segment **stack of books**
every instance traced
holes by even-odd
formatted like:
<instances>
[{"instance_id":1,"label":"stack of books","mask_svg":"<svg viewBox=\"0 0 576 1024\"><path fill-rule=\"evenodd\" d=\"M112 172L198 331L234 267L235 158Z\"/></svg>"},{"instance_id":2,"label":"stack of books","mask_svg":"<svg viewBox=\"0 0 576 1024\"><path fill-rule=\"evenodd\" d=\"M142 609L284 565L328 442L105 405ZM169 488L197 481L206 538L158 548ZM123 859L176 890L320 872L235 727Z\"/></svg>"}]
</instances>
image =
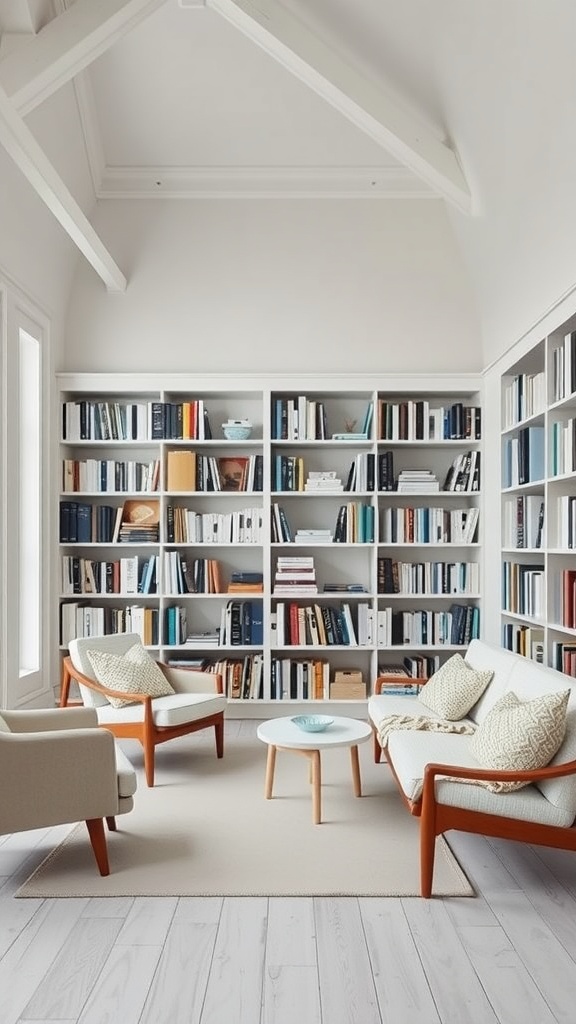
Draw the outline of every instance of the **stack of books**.
<instances>
[{"instance_id":1,"label":"stack of books","mask_svg":"<svg viewBox=\"0 0 576 1024\"><path fill-rule=\"evenodd\" d=\"M325 493L338 492L343 491L343 484L336 471L309 471L304 490L309 491Z\"/></svg>"},{"instance_id":2,"label":"stack of books","mask_svg":"<svg viewBox=\"0 0 576 1024\"><path fill-rule=\"evenodd\" d=\"M226 590L231 593L237 592L254 593L263 591L263 573L258 571L246 571L234 570L231 574L231 579Z\"/></svg>"},{"instance_id":3,"label":"stack of books","mask_svg":"<svg viewBox=\"0 0 576 1024\"><path fill-rule=\"evenodd\" d=\"M429 470L401 470L398 476L397 489L398 493L428 493L440 491L440 485L437 478L433 472Z\"/></svg>"},{"instance_id":4,"label":"stack of books","mask_svg":"<svg viewBox=\"0 0 576 1024\"><path fill-rule=\"evenodd\" d=\"M333 535L331 529L298 529L293 540L297 544L314 544L331 543L333 539Z\"/></svg>"},{"instance_id":5,"label":"stack of books","mask_svg":"<svg viewBox=\"0 0 576 1024\"><path fill-rule=\"evenodd\" d=\"M318 588L313 557L303 556L278 557L274 583L274 595L311 594L318 594Z\"/></svg>"}]
</instances>

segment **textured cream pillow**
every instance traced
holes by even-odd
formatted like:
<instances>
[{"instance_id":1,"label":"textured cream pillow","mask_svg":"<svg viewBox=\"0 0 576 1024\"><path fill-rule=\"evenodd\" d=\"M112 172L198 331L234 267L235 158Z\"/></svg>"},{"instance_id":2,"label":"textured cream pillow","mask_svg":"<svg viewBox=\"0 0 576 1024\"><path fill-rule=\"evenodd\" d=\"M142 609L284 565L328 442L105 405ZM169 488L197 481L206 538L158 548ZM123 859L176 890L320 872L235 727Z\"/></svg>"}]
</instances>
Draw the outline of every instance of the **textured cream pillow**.
<instances>
[{"instance_id":1,"label":"textured cream pillow","mask_svg":"<svg viewBox=\"0 0 576 1024\"><path fill-rule=\"evenodd\" d=\"M420 702L443 718L452 721L462 719L478 700L494 675L492 670L477 671L468 666L461 654L455 654L429 679L420 692L419 697Z\"/></svg>"},{"instance_id":2,"label":"textured cream pillow","mask_svg":"<svg viewBox=\"0 0 576 1024\"><path fill-rule=\"evenodd\" d=\"M135 643L124 655L120 656L97 650L87 650L87 655L91 663L98 681L106 687L125 693L133 693L146 694L152 697L166 696L175 692L158 665L141 644ZM136 702L123 698L114 698L107 694L110 704L117 709Z\"/></svg>"},{"instance_id":3,"label":"textured cream pillow","mask_svg":"<svg viewBox=\"0 0 576 1024\"><path fill-rule=\"evenodd\" d=\"M545 694L529 701L521 702L514 692L507 693L497 702L477 729L471 740L471 749L481 767L502 770L532 770L546 766L557 752L564 738L566 727L566 713L570 690ZM495 792L508 792L522 788L529 782L485 782L484 786Z\"/></svg>"}]
</instances>

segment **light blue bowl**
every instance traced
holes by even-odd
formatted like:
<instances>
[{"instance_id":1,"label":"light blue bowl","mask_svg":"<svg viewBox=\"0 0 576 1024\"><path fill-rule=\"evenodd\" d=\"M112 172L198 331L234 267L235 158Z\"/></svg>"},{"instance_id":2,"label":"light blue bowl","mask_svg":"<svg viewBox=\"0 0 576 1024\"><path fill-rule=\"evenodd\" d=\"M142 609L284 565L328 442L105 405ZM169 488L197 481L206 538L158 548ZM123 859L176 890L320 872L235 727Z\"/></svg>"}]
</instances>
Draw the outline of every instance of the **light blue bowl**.
<instances>
[{"instance_id":1,"label":"light blue bowl","mask_svg":"<svg viewBox=\"0 0 576 1024\"><path fill-rule=\"evenodd\" d=\"M245 440L250 437L252 430L251 426L228 424L224 424L222 425L225 438L229 440Z\"/></svg>"},{"instance_id":2,"label":"light blue bowl","mask_svg":"<svg viewBox=\"0 0 576 1024\"><path fill-rule=\"evenodd\" d=\"M327 716L321 715L305 715L303 716L296 716L291 719L297 727L306 732L321 732L326 730L333 723L333 719Z\"/></svg>"}]
</instances>

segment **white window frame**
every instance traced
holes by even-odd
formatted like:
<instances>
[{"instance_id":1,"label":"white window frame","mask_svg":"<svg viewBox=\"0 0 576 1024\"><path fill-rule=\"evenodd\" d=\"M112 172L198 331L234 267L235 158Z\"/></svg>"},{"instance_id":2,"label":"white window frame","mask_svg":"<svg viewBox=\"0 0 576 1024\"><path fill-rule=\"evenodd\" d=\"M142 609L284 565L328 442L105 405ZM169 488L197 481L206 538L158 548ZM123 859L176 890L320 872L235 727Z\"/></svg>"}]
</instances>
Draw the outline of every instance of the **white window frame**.
<instances>
[{"instance_id":1,"label":"white window frame","mask_svg":"<svg viewBox=\"0 0 576 1024\"><path fill-rule=\"evenodd\" d=\"M17 288L0 280L0 348L1 352L0 435L0 573L2 584L0 596L0 706L12 708L33 704L41 706L52 702L50 643L51 631L50 564L51 560L50 467L51 407L49 322ZM37 670L20 673L20 543L20 500L19 469L20 465L19 370L20 335L21 330L37 339L40 347L40 366L39 395L41 427L39 484L40 492L40 528L39 547L40 567L39 662Z\"/></svg>"}]
</instances>

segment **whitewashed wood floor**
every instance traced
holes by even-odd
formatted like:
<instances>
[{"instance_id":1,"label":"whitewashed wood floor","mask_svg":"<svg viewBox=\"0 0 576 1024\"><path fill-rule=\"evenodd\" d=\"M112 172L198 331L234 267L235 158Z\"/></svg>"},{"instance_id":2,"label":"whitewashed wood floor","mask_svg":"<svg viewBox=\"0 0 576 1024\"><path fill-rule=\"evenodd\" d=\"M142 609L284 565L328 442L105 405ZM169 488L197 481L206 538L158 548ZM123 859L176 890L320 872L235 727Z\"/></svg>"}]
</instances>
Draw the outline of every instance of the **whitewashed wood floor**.
<instances>
[{"instance_id":1,"label":"whitewashed wood floor","mask_svg":"<svg viewBox=\"0 0 576 1024\"><path fill-rule=\"evenodd\" d=\"M12 894L69 829L65 827L0 837L0 1024L59 1022L63 1024L394 1024L576 1024L576 857L572 854L452 833L451 846L480 894L475 899L279 898L238 898L14 899ZM235 729L255 728L255 723L228 723L228 739Z\"/></svg>"}]
</instances>

